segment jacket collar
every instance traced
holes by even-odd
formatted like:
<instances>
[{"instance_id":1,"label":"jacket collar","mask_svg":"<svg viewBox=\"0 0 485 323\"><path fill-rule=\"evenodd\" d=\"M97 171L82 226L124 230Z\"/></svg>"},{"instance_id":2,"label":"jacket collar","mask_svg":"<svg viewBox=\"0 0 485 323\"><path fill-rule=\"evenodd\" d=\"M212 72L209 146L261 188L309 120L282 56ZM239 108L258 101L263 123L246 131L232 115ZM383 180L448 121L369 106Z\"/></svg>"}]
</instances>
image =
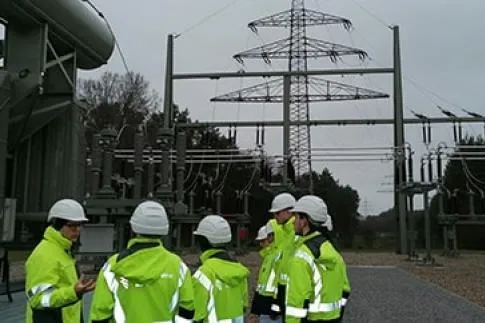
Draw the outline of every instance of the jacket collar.
<instances>
[{"instance_id":1,"label":"jacket collar","mask_svg":"<svg viewBox=\"0 0 485 323\"><path fill-rule=\"evenodd\" d=\"M224 249L220 249L212 248L205 251L201 254L200 259L202 263L205 263L209 258L218 253L226 251Z\"/></svg>"},{"instance_id":2,"label":"jacket collar","mask_svg":"<svg viewBox=\"0 0 485 323\"><path fill-rule=\"evenodd\" d=\"M72 241L63 237L61 233L53 228L54 227L50 226L45 230L44 235L44 239L55 244L64 250L69 251L72 246Z\"/></svg>"},{"instance_id":3,"label":"jacket collar","mask_svg":"<svg viewBox=\"0 0 485 323\"><path fill-rule=\"evenodd\" d=\"M269 254L274 250L274 243L271 243L271 244L264 248L259 251L259 255L263 258L267 256Z\"/></svg>"},{"instance_id":4,"label":"jacket collar","mask_svg":"<svg viewBox=\"0 0 485 323\"><path fill-rule=\"evenodd\" d=\"M130 239L127 246L129 248L138 243L156 243L160 245L162 245L162 243L160 239L154 238L139 237L135 237L135 238Z\"/></svg>"}]
</instances>

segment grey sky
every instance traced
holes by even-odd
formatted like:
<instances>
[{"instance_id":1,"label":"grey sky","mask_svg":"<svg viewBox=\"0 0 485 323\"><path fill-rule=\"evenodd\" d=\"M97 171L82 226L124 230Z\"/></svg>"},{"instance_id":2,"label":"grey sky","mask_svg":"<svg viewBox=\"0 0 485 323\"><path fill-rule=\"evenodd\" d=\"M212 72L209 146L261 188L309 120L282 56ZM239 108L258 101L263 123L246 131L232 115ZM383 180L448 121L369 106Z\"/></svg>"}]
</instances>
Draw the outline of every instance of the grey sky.
<instances>
[{"instance_id":1,"label":"grey sky","mask_svg":"<svg viewBox=\"0 0 485 323\"><path fill-rule=\"evenodd\" d=\"M354 29L350 34L340 26L310 28L309 36L361 48L368 52L372 60L363 66L390 66L392 62L392 31L360 8L358 4L371 11L387 23L400 25L403 68L404 75L443 97L445 102L404 79L405 116L410 116L409 109L431 116L440 116L436 103L458 114L463 114L454 102L469 110L483 113L483 95L485 88L485 44L483 40L485 2L481 0L454 1L450 0L307 0L306 5L313 9L346 17L352 20ZM163 96L163 85L166 35L171 32L179 33L227 4L230 0L145 0L141 1L123 0L93 0L110 22L125 55L130 69L142 73ZM183 34L175 43L175 72L235 71L241 67L231 58L233 54L286 36L289 30L260 29L258 37L247 28L248 22L289 8L291 0L239 0L226 10L203 24ZM242 82L243 86L259 83L260 79L201 81L178 81L175 86L175 102L189 109L193 118L201 120L242 120L281 119L281 105L210 104L209 97L238 89ZM377 213L392 206L392 194L376 192L390 187L380 185L393 179L384 177L392 174L391 163L328 163L316 162L313 167L320 171L326 165L343 184L349 184L358 190L362 200L360 212ZM313 147L368 146L392 146L391 126L357 127L346 126L312 129ZM392 117L392 100L314 104L311 113L313 118L329 118ZM377 90L381 89L392 95L392 76L334 77L334 79ZM406 138L416 151L418 159L426 149L422 142L420 126L406 126ZM272 153L281 153L281 129L266 130L267 140L266 150ZM97 77L105 70L124 72L119 54L115 53L108 65L95 71L81 73L82 77ZM433 126L433 147L443 140L452 145L452 125ZM255 130L239 130L238 139L239 146L252 148L255 144ZM257 60L247 60L246 70L282 69L286 66L284 62L276 62L270 67ZM331 68L336 66L328 60L310 61L310 68ZM472 134L483 134L482 124L471 127L466 125L463 130ZM339 63L337 67L360 66L358 59L344 58L345 64ZM414 166L419 176L417 160ZM419 208L422 201L416 201Z\"/></svg>"}]
</instances>

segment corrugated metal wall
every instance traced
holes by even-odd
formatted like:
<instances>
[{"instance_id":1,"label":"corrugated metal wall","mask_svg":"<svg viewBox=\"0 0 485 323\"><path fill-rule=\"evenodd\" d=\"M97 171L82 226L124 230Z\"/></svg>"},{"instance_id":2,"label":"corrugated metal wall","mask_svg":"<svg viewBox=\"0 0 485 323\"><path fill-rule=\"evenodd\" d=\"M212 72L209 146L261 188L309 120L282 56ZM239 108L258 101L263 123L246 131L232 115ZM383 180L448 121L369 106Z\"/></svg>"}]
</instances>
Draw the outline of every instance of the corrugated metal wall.
<instances>
[{"instance_id":1,"label":"corrugated metal wall","mask_svg":"<svg viewBox=\"0 0 485 323\"><path fill-rule=\"evenodd\" d=\"M15 173L15 196L18 200L16 209L21 213L26 213L47 211L53 202L61 198L69 198L82 199L84 187L85 152L84 145L84 135L81 126L81 115L80 110L76 105L71 105L54 120L39 131L30 139L23 142L17 151Z\"/></svg>"}]
</instances>

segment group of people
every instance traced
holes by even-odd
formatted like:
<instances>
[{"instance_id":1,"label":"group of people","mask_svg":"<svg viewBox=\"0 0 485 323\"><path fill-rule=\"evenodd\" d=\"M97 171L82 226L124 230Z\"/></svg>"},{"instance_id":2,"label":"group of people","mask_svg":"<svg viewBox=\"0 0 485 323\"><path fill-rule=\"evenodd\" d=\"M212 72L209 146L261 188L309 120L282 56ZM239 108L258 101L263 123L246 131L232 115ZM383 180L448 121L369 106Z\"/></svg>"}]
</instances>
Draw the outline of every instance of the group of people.
<instances>
[{"instance_id":1,"label":"group of people","mask_svg":"<svg viewBox=\"0 0 485 323\"><path fill-rule=\"evenodd\" d=\"M232 238L230 224L219 215L208 215L201 220L193 233L201 251L199 267L192 273L180 257L163 248L162 237L169 234L169 222L164 206L154 201L144 201L137 206L130 219L132 236L125 249L109 258L95 279L81 275L72 250L80 235L82 224L88 221L82 206L75 200L63 199L56 202L49 211L47 228L42 239L25 263L27 304L26 323L83 323L83 295L94 290L88 322L96 323L121 322L125 323L178 322L241 323L245 321L244 315L249 308L248 285L250 270L229 255L226 248ZM270 212L275 216L259 232L257 239L261 242L263 259L251 308L252 313L259 315L260 321L311 321L336 322L341 320L344 307L350 291L344 261L332 245L327 232L332 230L332 223L324 202L316 196L304 196L298 201L290 194L284 193L275 197Z\"/></svg>"},{"instance_id":2,"label":"group of people","mask_svg":"<svg viewBox=\"0 0 485 323\"><path fill-rule=\"evenodd\" d=\"M312 195L303 196L297 201L290 193L283 193L276 196L273 200L270 212L275 217L259 229L256 239L260 244L262 261L259 273L258 281L251 308L251 313L259 315L260 322L298 322L302 321L319 322L342 322L345 306L350 295L350 285L347 275L346 266L342 257L332 244L330 233L333 229L332 219L328 212L326 203L319 197Z\"/></svg>"}]
</instances>

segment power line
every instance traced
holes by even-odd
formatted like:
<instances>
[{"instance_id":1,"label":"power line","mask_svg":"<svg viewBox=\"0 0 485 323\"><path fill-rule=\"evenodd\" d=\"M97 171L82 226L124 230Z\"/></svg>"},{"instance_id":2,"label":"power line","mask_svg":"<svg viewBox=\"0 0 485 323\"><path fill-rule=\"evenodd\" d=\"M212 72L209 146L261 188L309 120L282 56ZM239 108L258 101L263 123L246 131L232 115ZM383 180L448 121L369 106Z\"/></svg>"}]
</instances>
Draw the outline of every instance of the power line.
<instances>
[{"instance_id":1,"label":"power line","mask_svg":"<svg viewBox=\"0 0 485 323\"><path fill-rule=\"evenodd\" d=\"M129 78L131 83L133 87L134 86L134 82L124 54L122 49L116 36L109 22L103 13L93 4L91 0L82 0L82 1L87 3L106 23L109 30L114 40L117 51L118 51L122 61L122 63Z\"/></svg>"},{"instance_id":2,"label":"power line","mask_svg":"<svg viewBox=\"0 0 485 323\"><path fill-rule=\"evenodd\" d=\"M376 14L371 11L367 9L362 5L355 0L350 0L364 11L370 16L383 25L388 28L392 28L393 27L389 24L388 24L381 18Z\"/></svg>"},{"instance_id":3,"label":"power line","mask_svg":"<svg viewBox=\"0 0 485 323\"><path fill-rule=\"evenodd\" d=\"M237 2L239 0L233 0L231 3L227 4L221 8L217 10L211 14L205 17L201 20L193 25L186 28L186 29L179 33L175 35L175 38L178 38L188 32L192 30L206 22L224 11Z\"/></svg>"}]
</instances>

